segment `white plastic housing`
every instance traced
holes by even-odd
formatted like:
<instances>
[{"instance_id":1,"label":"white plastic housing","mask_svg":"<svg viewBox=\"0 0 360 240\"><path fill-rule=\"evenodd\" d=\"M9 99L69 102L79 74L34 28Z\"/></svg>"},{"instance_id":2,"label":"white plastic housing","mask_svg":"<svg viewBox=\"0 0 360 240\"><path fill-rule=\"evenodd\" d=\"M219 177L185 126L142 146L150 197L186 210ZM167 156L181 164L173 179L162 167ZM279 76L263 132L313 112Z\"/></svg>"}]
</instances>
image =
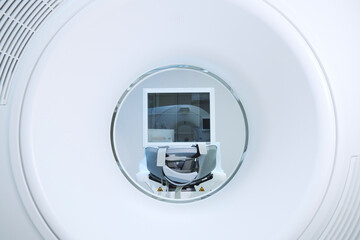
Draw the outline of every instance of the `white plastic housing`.
<instances>
[{"instance_id":1,"label":"white plastic housing","mask_svg":"<svg viewBox=\"0 0 360 240\"><path fill-rule=\"evenodd\" d=\"M176 239L324 239L357 239L359 232L359 200L355 195L360 187L356 180L359 176L360 101L358 92L360 73L358 69L360 32L355 26L360 20L357 14L359 4L349 0L347 6L327 4L327 10L322 9L324 2L272 0L270 3L258 0L198 1L109 1L67 1L55 11L33 37L20 60L11 82L6 105L0 106L0 239L7 239L159 239L159 234ZM225 188L207 199L184 204L167 203L150 198L134 187L119 170L111 150L110 127L112 114L119 97L139 75L158 67L173 64L188 64L208 69L220 76L230 85L244 104L249 124L249 148L241 168ZM190 223L195 225L179 233L179 223ZM349 206L357 210L347 211Z\"/></svg>"}]
</instances>

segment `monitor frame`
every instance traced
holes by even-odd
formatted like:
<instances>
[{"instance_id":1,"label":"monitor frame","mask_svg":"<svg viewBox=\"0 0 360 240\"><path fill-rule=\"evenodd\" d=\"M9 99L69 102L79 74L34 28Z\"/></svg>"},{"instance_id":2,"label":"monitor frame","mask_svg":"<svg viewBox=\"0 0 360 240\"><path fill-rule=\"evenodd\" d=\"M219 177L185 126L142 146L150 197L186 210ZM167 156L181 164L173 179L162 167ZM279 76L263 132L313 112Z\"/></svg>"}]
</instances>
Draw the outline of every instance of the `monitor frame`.
<instances>
[{"instance_id":1,"label":"monitor frame","mask_svg":"<svg viewBox=\"0 0 360 240\"><path fill-rule=\"evenodd\" d=\"M144 147L153 146L178 146L191 145L199 143L209 143L211 144L215 142L215 92L214 88L144 88L143 91L143 143ZM148 94L152 93L209 93L210 115L210 142L149 142L148 139Z\"/></svg>"}]
</instances>

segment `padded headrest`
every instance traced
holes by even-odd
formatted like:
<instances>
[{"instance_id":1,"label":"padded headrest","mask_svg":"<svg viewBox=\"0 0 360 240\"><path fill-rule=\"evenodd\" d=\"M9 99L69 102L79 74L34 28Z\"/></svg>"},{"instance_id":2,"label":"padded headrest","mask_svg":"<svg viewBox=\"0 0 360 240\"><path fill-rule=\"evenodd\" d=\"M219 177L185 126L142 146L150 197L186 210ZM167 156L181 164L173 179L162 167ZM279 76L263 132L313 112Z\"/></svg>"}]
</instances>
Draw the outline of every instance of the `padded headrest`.
<instances>
[{"instance_id":1,"label":"padded headrest","mask_svg":"<svg viewBox=\"0 0 360 240\"><path fill-rule=\"evenodd\" d=\"M207 153L205 154L200 154L198 146L182 147L149 147L145 148L145 154L147 163L147 167L150 173L162 180L166 181L164 174L163 166L158 166L158 151L162 149L166 148L165 165L172 170L172 172L178 176L177 172L181 174L185 174L193 172L197 172L197 174L193 181L201 179L207 176L215 169L216 165L216 157L217 147L214 145L206 145Z\"/></svg>"}]
</instances>

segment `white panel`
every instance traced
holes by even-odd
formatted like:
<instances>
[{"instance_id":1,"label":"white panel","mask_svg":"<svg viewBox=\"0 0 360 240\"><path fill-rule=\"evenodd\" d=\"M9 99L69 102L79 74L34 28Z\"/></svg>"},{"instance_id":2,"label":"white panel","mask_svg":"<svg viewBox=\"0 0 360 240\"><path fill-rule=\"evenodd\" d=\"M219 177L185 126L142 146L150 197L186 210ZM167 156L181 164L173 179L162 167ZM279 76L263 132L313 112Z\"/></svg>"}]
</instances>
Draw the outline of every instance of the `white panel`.
<instances>
[{"instance_id":1,"label":"white panel","mask_svg":"<svg viewBox=\"0 0 360 240\"><path fill-rule=\"evenodd\" d=\"M325 240L340 239L357 240L360 236L360 156L353 156L351 162L348 178L346 184L341 200L333 217L327 228L321 238Z\"/></svg>"},{"instance_id":2,"label":"white panel","mask_svg":"<svg viewBox=\"0 0 360 240\"><path fill-rule=\"evenodd\" d=\"M23 1L21 0L5 0L0 6L0 83L0 105L6 104L9 87L13 74L26 46L38 28L63 0L32 0Z\"/></svg>"}]
</instances>

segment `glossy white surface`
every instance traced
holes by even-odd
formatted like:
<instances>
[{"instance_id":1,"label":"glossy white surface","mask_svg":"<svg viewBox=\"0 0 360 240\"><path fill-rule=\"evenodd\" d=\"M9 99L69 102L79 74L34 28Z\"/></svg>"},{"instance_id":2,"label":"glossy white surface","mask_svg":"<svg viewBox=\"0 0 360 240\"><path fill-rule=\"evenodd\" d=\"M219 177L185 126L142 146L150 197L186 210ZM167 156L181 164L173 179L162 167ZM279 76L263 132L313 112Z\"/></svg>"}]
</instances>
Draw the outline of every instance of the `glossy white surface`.
<instances>
[{"instance_id":1,"label":"glossy white surface","mask_svg":"<svg viewBox=\"0 0 360 240\"><path fill-rule=\"evenodd\" d=\"M305 1L291 0L287 1L279 0L269 0L270 3L290 19L311 45L314 51L320 60L325 71L330 85L335 104L337 119L337 132L338 138L336 162L334 169L330 186L321 207L306 231L304 232L303 239L315 238L316 240L324 232L331 231L331 229L326 229L327 224L333 216L340 200L345 186L348 173L352 171L350 163L351 157L360 154L360 124L360 99L359 90L360 68L357 66L360 61L360 30L358 26L360 21L360 2L355 0L333 1L320 0L316 1Z\"/></svg>"},{"instance_id":2,"label":"glossy white surface","mask_svg":"<svg viewBox=\"0 0 360 240\"><path fill-rule=\"evenodd\" d=\"M158 222L167 219L167 228L162 229L162 234L169 235L178 229L177 222L186 222L189 218L202 219L223 219L221 223L214 221L199 221L196 228L188 229L188 234L195 238L243 238L272 239L297 237L314 214L322 200L332 168L335 139L334 117L330 95L323 74L307 45L289 23L265 4L250 4L246 2L214 2L210 5L203 2L188 2L170 3L162 0L155 4L144 1L134 2L103 1L92 4L67 24L54 39L40 59L29 84L23 107L20 132L20 150L30 189L38 206L48 223L60 238L97 239L105 236L109 239L132 235L137 232L139 238L152 237L148 233L157 229ZM184 63L204 67L222 76L243 101L249 118L250 135L249 150L243 166L233 180L222 191L208 199L190 204L169 204L150 199L138 191L129 183L118 169L111 152L109 126L114 107L120 94L141 74L152 68L177 63ZM212 13L220 10L228 15L215 19ZM175 235L173 239L182 239L183 235ZM139 225L138 219L142 219L143 224ZM257 231L258 226L262 226L262 231ZM209 229L205 233L198 229Z\"/></svg>"},{"instance_id":3,"label":"glossy white surface","mask_svg":"<svg viewBox=\"0 0 360 240\"><path fill-rule=\"evenodd\" d=\"M351 156L359 154L360 129L359 80L360 33L357 27L359 3L351 0L339 1L297 1L270 0L272 7L262 1L185 1L179 2L157 1L107 1L93 3L67 24L51 42L42 56L32 76L24 99L25 88L37 58L52 35L85 1L68 1L66 6L36 37L25 54L13 81L8 105L0 107L1 133L0 238L9 239L54 239L81 239L158 238L158 224L166 219L168 225L160 230L162 234L183 240L184 234L174 234L178 228L177 223L195 219L195 227L186 230L186 238L232 239L314 239L325 238L330 231L326 227L336 212L349 173L355 174L350 165ZM109 126L113 109L120 95L137 76L156 67L180 63L192 64L206 68L221 76L235 89L245 106L250 126L249 152L238 174L222 191L205 200L187 204L170 204L151 199L134 188L119 171L111 152Z\"/></svg>"}]
</instances>

